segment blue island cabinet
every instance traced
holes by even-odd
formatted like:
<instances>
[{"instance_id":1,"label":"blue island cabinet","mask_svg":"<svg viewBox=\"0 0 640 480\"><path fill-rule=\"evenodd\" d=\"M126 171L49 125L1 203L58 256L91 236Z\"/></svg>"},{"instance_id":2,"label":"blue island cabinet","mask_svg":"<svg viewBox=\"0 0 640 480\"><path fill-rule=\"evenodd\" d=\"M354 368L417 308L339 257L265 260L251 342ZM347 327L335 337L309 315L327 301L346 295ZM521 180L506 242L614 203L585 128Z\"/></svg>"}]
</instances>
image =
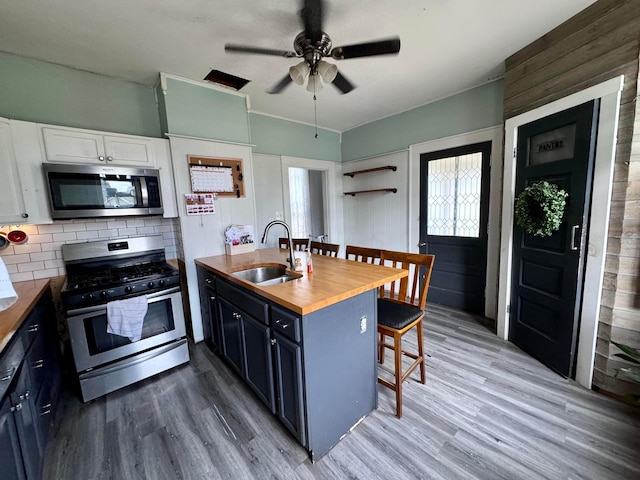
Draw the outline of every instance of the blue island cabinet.
<instances>
[{"instance_id":1,"label":"blue island cabinet","mask_svg":"<svg viewBox=\"0 0 640 480\"><path fill-rule=\"evenodd\" d=\"M207 341L246 382L269 409L308 451L312 461L316 461L327 453L356 425L377 407L376 321L377 289L372 289L303 316L221 277L199 265L199 272L204 321L213 341Z\"/></svg>"}]
</instances>

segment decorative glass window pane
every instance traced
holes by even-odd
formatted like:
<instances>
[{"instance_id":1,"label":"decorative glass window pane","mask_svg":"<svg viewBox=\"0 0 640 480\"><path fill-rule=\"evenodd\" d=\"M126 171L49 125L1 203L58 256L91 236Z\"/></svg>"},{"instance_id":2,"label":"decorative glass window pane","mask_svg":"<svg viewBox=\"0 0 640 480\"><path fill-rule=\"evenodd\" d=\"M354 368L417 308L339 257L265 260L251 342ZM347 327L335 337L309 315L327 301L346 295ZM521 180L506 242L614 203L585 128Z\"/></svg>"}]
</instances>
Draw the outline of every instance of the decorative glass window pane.
<instances>
[{"instance_id":1,"label":"decorative glass window pane","mask_svg":"<svg viewBox=\"0 0 640 480\"><path fill-rule=\"evenodd\" d=\"M530 148L529 165L538 165L573 158L575 146L576 124L575 123L537 135L530 137Z\"/></svg>"},{"instance_id":2,"label":"decorative glass window pane","mask_svg":"<svg viewBox=\"0 0 640 480\"><path fill-rule=\"evenodd\" d=\"M427 235L467 237L479 237L480 227L480 204L482 165L482 152L428 161L428 195L427 199L428 211Z\"/></svg>"}]
</instances>

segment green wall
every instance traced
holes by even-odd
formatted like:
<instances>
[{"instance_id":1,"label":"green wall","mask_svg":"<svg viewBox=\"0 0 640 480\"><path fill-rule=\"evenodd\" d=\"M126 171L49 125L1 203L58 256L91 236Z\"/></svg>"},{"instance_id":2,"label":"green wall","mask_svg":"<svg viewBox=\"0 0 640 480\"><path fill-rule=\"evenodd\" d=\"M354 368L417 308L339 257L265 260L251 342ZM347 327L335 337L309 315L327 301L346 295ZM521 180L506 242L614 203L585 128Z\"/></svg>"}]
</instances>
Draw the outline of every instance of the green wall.
<instances>
[{"instance_id":1,"label":"green wall","mask_svg":"<svg viewBox=\"0 0 640 480\"><path fill-rule=\"evenodd\" d=\"M342 132L342 162L352 160L406 148L410 145L502 124L503 120L503 81L499 80L419 107L414 109Z\"/></svg>"},{"instance_id":2,"label":"green wall","mask_svg":"<svg viewBox=\"0 0 640 480\"><path fill-rule=\"evenodd\" d=\"M0 52L0 116L12 119L139 135L157 137L162 135L157 107L153 88L118 79Z\"/></svg>"},{"instance_id":3,"label":"green wall","mask_svg":"<svg viewBox=\"0 0 640 480\"><path fill-rule=\"evenodd\" d=\"M164 108L166 112L166 121L168 133L249 144L249 129L248 116L245 97L173 78L166 78L166 94L164 98Z\"/></svg>"},{"instance_id":4,"label":"green wall","mask_svg":"<svg viewBox=\"0 0 640 480\"><path fill-rule=\"evenodd\" d=\"M251 143L255 145L254 152L268 154L281 155L339 162L341 161L340 139L340 133L332 130L318 129L318 138L315 138L315 127L308 125L276 118L252 112L249 117L251 129Z\"/></svg>"}]
</instances>

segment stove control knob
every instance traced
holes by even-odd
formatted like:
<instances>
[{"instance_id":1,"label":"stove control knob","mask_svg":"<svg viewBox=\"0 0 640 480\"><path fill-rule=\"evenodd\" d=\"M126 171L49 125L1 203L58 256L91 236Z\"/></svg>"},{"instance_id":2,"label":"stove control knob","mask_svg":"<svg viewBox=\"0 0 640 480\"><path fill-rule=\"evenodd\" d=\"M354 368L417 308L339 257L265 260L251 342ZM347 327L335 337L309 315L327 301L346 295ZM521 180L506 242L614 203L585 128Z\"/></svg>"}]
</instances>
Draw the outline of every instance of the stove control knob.
<instances>
[{"instance_id":1,"label":"stove control knob","mask_svg":"<svg viewBox=\"0 0 640 480\"><path fill-rule=\"evenodd\" d=\"M100 291L100 296L101 298L105 298L107 297L107 293L106 291L102 291L101 293Z\"/></svg>"},{"instance_id":2,"label":"stove control knob","mask_svg":"<svg viewBox=\"0 0 640 480\"><path fill-rule=\"evenodd\" d=\"M152 281L150 281L149 283L148 281L147 287L149 288L153 288L155 285L156 284Z\"/></svg>"},{"instance_id":3,"label":"stove control knob","mask_svg":"<svg viewBox=\"0 0 640 480\"><path fill-rule=\"evenodd\" d=\"M162 279L160 280L159 280L158 284L160 285L158 286L163 286L165 285L165 281L166 280Z\"/></svg>"},{"instance_id":4,"label":"stove control knob","mask_svg":"<svg viewBox=\"0 0 640 480\"><path fill-rule=\"evenodd\" d=\"M124 289L125 293L131 293L133 289L132 288L131 286L126 286Z\"/></svg>"}]
</instances>

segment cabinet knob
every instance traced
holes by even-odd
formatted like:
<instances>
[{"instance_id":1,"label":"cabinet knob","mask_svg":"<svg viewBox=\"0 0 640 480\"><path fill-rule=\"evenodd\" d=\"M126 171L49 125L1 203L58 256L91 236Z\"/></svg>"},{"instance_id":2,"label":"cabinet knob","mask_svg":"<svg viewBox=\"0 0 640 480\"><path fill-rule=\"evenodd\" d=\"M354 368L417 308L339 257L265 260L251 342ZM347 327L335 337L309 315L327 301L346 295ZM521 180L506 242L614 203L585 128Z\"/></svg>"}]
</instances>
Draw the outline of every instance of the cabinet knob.
<instances>
[{"instance_id":1,"label":"cabinet knob","mask_svg":"<svg viewBox=\"0 0 640 480\"><path fill-rule=\"evenodd\" d=\"M276 341L275 339L271 339L271 345L276 345Z\"/></svg>"},{"instance_id":2,"label":"cabinet knob","mask_svg":"<svg viewBox=\"0 0 640 480\"><path fill-rule=\"evenodd\" d=\"M113 161L113 157L112 156L108 156L107 155L106 160L110 162Z\"/></svg>"},{"instance_id":3,"label":"cabinet knob","mask_svg":"<svg viewBox=\"0 0 640 480\"><path fill-rule=\"evenodd\" d=\"M98 155L98 160L101 161L105 161L105 157L101 155L99 157Z\"/></svg>"},{"instance_id":4,"label":"cabinet knob","mask_svg":"<svg viewBox=\"0 0 640 480\"><path fill-rule=\"evenodd\" d=\"M23 218L27 218L29 217L28 213L22 213L21 216Z\"/></svg>"}]
</instances>

